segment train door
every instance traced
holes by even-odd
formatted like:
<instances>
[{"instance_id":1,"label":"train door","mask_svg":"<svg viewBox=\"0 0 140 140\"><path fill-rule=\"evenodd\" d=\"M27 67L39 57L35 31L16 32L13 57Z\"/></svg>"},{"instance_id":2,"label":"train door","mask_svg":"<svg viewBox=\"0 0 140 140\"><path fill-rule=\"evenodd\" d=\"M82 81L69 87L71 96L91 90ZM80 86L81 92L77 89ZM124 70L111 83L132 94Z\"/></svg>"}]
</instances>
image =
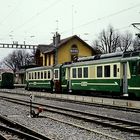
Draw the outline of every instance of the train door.
<instances>
[{"instance_id":1,"label":"train door","mask_svg":"<svg viewBox=\"0 0 140 140\"><path fill-rule=\"evenodd\" d=\"M123 71L122 69L123 74L122 77L123 75L122 80L122 84L123 92L123 96L128 96L128 85L127 72L128 72L127 67L127 62L123 62L122 65Z\"/></svg>"},{"instance_id":2,"label":"train door","mask_svg":"<svg viewBox=\"0 0 140 140\"><path fill-rule=\"evenodd\" d=\"M71 78L70 69L71 71L70 67L68 67L67 74L67 86L68 92L72 92L71 87Z\"/></svg>"},{"instance_id":3,"label":"train door","mask_svg":"<svg viewBox=\"0 0 140 140\"><path fill-rule=\"evenodd\" d=\"M53 80L54 84L55 92L60 92L61 91L60 78L60 69L59 68L55 68L53 71Z\"/></svg>"}]
</instances>

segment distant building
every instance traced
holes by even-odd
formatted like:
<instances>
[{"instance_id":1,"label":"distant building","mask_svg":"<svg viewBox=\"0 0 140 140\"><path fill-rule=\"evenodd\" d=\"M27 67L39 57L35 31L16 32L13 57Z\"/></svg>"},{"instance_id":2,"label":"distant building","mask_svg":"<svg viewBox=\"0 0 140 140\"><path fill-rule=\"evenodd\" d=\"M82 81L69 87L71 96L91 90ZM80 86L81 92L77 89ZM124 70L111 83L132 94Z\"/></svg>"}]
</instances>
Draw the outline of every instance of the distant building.
<instances>
[{"instance_id":1,"label":"distant building","mask_svg":"<svg viewBox=\"0 0 140 140\"><path fill-rule=\"evenodd\" d=\"M8 72L12 73L14 72L10 69L0 68L0 73Z\"/></svg>"},{"instance_id":2,"label":"distant building","mask_svg":"<svg viewBox=\"0 0 140 140\"><path fill-rule=\"evenodd\" d=\"M37 66L49 66L54 65L61 64L65 62L75 61L76 58L86 56L93 56L91 55L97 54L96 53L93 48L80 38L76 35L63 39L61 39L60 34L56 33L56 34L53 38L53 42L51 44L47 45L38 45L35 56Z\"/></svg>"}]
</instances>

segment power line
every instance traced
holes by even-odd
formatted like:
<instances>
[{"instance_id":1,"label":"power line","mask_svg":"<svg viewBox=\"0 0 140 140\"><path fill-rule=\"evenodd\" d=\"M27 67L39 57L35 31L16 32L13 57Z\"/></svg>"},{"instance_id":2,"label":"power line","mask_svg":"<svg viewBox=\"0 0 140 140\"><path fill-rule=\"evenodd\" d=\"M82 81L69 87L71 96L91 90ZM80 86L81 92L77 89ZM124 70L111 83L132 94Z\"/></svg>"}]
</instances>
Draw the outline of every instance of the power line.
<instances>
[{"instance_id":1,"label":"power line","mask_svg":"<svg viewBox=\"0 0 140 140\"><path fill-rule=\"evenodd\" d=\"M14 13L21 3L21 1L19 1L16 5L7 15L8 16L6 16L0 21L0 25L1 24L7 20L9 16L10 16Z\"/></svg>"},{"instance_id":2,"label":"power line","mask_svg":"<svg viewBox=\"0 0 140 140\"><path fill-rule=\"evenodd\" d=\"M81 28L82 27L90 24L96 22L110 17L115 16L122 13L132 9L140 6L140 3L137 4L128 8L126 8L117 12L111 14L106 16L95 19L85 23L78 26L74 27L74 29ZM64 33L70 31L71 29L68 30L61 33Z\"/></svg>"},{"instance_id":3,"label":"power line","mask_svg":"<svg viewBox=\"0 0 140 140\"><path fill-rule=\"evenodd\" d=\"M41 14L49 9L58 3L62 1L62 0L57 1L59 0L57 0L55 1L51 4L45 8L41 10L37 13L24 22L24 23L17 27L14 27L16 28L11 31L15 31L19 29L20 29L28 23L32 21L34 19L41 15Z\"/></svg>"}]
</instances>

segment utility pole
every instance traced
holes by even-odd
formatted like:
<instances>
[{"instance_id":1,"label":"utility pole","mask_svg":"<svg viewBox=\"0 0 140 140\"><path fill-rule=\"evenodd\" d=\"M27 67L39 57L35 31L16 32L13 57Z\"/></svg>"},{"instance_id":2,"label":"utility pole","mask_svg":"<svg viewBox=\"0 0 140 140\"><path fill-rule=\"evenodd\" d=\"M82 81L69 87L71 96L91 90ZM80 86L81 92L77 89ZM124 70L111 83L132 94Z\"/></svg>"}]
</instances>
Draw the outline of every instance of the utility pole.
<instances>
[{"instance_id":1,"label":"utility pole","mask_svg":"<svg viewBox=\"0 0 140 140\"><path fill-rule=\"evenodd\" d=\"M139 33L135 34L140 38L140 28L139 29L138 24L140 26L140 23L132 23L132 26L139 30Z\"/></svg>"}]
</instances>

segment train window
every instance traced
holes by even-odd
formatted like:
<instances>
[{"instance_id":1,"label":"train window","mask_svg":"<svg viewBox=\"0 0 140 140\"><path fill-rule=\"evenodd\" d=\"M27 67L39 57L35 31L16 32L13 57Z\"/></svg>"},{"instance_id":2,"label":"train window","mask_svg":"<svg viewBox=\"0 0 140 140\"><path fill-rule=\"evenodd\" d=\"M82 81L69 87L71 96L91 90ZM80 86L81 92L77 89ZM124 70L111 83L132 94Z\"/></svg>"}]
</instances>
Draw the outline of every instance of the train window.
<instances>
[{"instance_id":1,"label":"train window","mask_svg":"<svg viewBox=\"0 0 140 140\"><path fill-rule=\"evenodd\" d=\"M43 79L43 70L41 73L41 79Z\"/></svg>"},{"instance_id":2,"label":"train window","mask_svg":"<svg viewBox=\"0 0 140 140\"><path fill-rule=\"evenodd\" d=\"M83 74L84 78L88 78L88 67L84 67L86 68L83 68L83 72L85 72Z\"/></svg>"},{"instance_id":3,"label":"train window","mask_svg":"<svg viewBox=\"0 0 140 140\"><path fill-rule=\"evenodd\" d=\"M31 79L33 79L33 71L31 74Z\"/></svg>"},{"instance_id":4,"label":"train window","mask_svg":"<svg viewBox=\"0 0 140 140\"><path fill-rule=\"evenodd\" d=\"M102 66L97 66L97 77L102 77Z\"/></svg>"},{"instance_id":5,"label":"train window","mask_svg":"<svg viewBox=\"0 0 140 140\"><path fill-rule=\"evenodd\" d=\"M76 78L76 68L73 68L72 71L72 77L75 78Z\"/></svg>"},{"instance_id":6,"label":"train window","mask_svg":"<svg viewBox=\"0 0 140 140\"><path fill-rule=\"evenodd\" d=\"M40 79L40 72L38 72L38 79Z\"/></svg>"},{"instance_id":7,"label":"train window","mask_svg":"<svg viewBox=\"0 0 140 140\"><path fill-rule=\"evenodd\" d=\"M29 79L31 79L31 73L29 73Z\"/></svg>"},{"instance_id":8,"label":"train window","mask_svg":"<svg viewBox=\"0 0 140 140\"><path fill-rule=\"evenodd\" d=\"M48 72L44 71L44 79L48 78L47 77L47 73Z\"/></svg>"},{"instance_id":9,"label":"train window","mask_svg":"<svg viewBox=\"0 0 140 140\"><path fill-rule=\"evenodd\" d=\"M55 78L58 78L58 70L55 70L54 73Z\"/></svg>"},{"instance_id":10,"label":"train window","mask_svg":"<svg viewBox=\"0 0 140 140\"><path fill-rule=\"evenodd\" d=\"M117 65L113 65L113 76L116 77L117 77Z\"/></svg>"},{"instance_id":11,"label":"train window","mask_svg":"<svg viewBox=\"0 0 140 140\"><path fill-rule=\"evenodd\" d=\"M110 65L106 65L108 66L104 66L104 77L110 77Z\"/></svg>"},{"instance_id":12,"label":"train window","mask_svg":"<svg viewBox=\"0 0 140 140\"><path fill-rule=\"evenodd\" d=\"M82 78L82 68L78 68L78 78Z\"/></svg>"},{"instance_id":13,"label":"train window","mask_svg":"<svg viewBox=\"0 0 140 140\"><path fill-rule=\"evenodd\" d=\"M52 78L50 77L51 75L50 76L50 71L48 71L48 79Z\"/></svg>"},{"instance_id":14,"label":"train window","mask_svg":"<svg viewBox=\"0 0 140 140\"><path fill-rule=\"evenodd\" d=\"M35 71L34 76L34 78L37 79L37 75Z\"/></svg>"}]
</instances>

